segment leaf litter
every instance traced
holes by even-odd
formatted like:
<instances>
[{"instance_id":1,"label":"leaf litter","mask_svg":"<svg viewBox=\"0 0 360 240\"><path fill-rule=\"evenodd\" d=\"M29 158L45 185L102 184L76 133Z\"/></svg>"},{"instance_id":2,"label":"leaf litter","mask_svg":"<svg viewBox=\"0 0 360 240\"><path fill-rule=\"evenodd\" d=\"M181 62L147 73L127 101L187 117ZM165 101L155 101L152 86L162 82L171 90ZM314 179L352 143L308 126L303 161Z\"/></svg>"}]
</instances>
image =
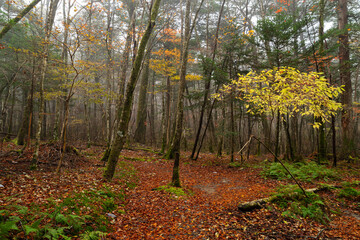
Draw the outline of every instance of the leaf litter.
<instances>
[{"instance_id":1,"label":"leaf litter","mask_svg":"<svg viewBox=\"0 0 360 240\"><path fill-rule=\"evenodd\" d=\"M270 204L266 207L248 212L242 212L237 209L237 204L270 196L277 186L288 184L290 180L265 179L260 175L261 169L254 167L229 168L227 157L219 159L210 154L202 154L198 161L192 161L186 158L186 152L182 158L180 175L183 188L190 194L186 196L179 196L163 191L154 191L154 188L168 184L171 178L173 161L163 159L157 154L145 151L124 150L120 159L132 171L131 179L137 183L131 186L127 182L130 175L117 177L110 183L102 181L103 168L100 161L103 151L100 147L80 148L81 155L68 154L60 176L54 173L56 163L54 146L43 145L40 159L39 170L29 171L31 151L25 152L21 157L15 152L19 147L9 144L3 147L0 156L1 171L0 176L0 207L15 203L25 206L35 203L39 205L50 197L60 201L73 193L93 189L105 185L116 191L125 190L125 199L118 209L107 214L112 218L106 239L359 239L360 234L359 205L347 200L338 200L335 194L330 192L321 193L334 210L331 221L325 225L300 217L295 219L281 215L282 211L274 204ZM307 187L313 187L315 183L303 183ZM252 157L252 161L263 161Z\"/></svg>"}]
</instances>

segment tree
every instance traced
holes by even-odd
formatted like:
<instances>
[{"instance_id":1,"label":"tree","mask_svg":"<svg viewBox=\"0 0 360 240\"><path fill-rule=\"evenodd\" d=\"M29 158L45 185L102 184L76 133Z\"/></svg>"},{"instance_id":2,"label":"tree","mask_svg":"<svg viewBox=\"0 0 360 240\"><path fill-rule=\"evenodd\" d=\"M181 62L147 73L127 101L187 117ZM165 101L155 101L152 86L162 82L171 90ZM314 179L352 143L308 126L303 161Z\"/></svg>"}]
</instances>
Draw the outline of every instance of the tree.
<instances>
[{"instance_id":1,"label":"tree","mask_svg":"<svg viewBox=\"0 0 360 240\"><path fill-rule=\"evenodd\" d=\"M39 93L40 97L39 102L39 114L37 128L36 138L35 149L31 163L31 168L37 168L38 157L39 153L40 142L40 138L42 127L42 123L44 116L44 85L45 75L47 70L48 58L49 51L50 37L53 25L58 4L59 0L52 0L50 4L50 8L48 14L45 26L45 37L44 41L42 61L41 65L39 87L40 88Z\"/></svg>"},{"instance_id":2,"label":"tree","mask_svg":"<svg viewBox=\"0 0 360 240\"><path fill-rule=\"evenodd\" d=\"M324 122L329 120L331 115L335 115L338 110L341 109L341 104L333 100L342 93L342 88L331 86L321 74L316 72L304 73L290 67L281 67L269 70L265 70L258 73L252 71L245 75L241 75L237 80L233 80L231 84L224 85L220 94L214 96L218 98L227 94L231 94L234 90L236 93L236 98L240 99L246 102L246 107L249 113L253 114L278 112L285 121L284 115L293 116L296 112L304 116L311 116ZM318 120L313 125L316 129L321 125Z\"/></svg>"},{"instance_id":3,"label":"tree","mask_svg":"<svg viewBox=\"0 0 360 240\"><path fill-rule=\"evenodd\" d=\"M149 79L149 75L150 70L149 66L150 62L150 51L147 51L147 55L145 58L144 65L141 78L138 105L137 111L136 128L134 135L135 142L136 141L143 144L145 143L146 133L146 123L147 113L146 109L147 103L146 99L147 97L147 90Z\"/></svg>"},{"instance_id":4,"label":"tree","mask_svg":"<svg viewBox=\"0 0 360 240\"><path fill-rule=\"evenodd\" d=\"M205 110L206 106L207 106L208 98L209 93L211 84L211 77L213 73L214 69L214 64L218 43L218 39L221 20L224 7L225 3L226 0L223 0L222 3L219 15L215 34L214 43L213 45L211 62L209 67L205 66L205 89L204 98L202 106L200 113L200 115L198 127L193 148L190 158L194 160L194 156L200 136L201 131L202 127ZM205 131L204 134L206 133Z\"/></svg>"},{"instance_id":5,"label":"tree","mask_svg":"<svg viewBox=\"0 0 360 240\"><path fill-rule=\"evenodd\" d=\"M204 1L202 0L198 9L195 15L192 25L190 29L190 0L187 0L186 4L185 21L185 31L181 57L180 70L180 80L178 92L177 107L176 121L175 126L175 131L173 139L172 144L168 150L167 155L166 153L167 158L175 158L173 172L172 180L171 184L176 187L181 187L179 172L180 158L180 148L182 133L183 117L184 103L183 105L184 98L183 96L185 88L186 82L186 73L187 69L188 53L189 43L192 31L193 31L198 14Z\"/></svg>"},{"instance_id":6,"label":"tree","mask_svg":"<svg viewBox=\"0 0 360 240\"><path fill-rule=\"evenodd\" d=\"M120 121L116 133L115 139L111 149L106 168L104 173L104 177L108 182L113 178L117 164L118 158L125 142L126 136L128 131L128 127L130 119L132 112L132 108L133 96L140 69L144 55L146 46L149 40L151 33L155 26L155 22L158 12L160 5L161 0L155 0L151 8L150 17L147 27L143 36L140 43L139 47L132 70L131 74L126 91L126 93Z\"/></svg>"},{"instance_id":7,"label":"tree","mask_svg":"<svg viewBox=\"0 0 360 240\"><path fill-rule=\"evenodd\" d=\"M150 60L150 68L156 73L164 77L166 82L165 90L163 90L165 97L163 108L162 135L162 139L161 152L163 153L168 145L170 141L170 137L171 103L171 93L173 88L172 86L175 79L178 78L177 71L180 61L181 50L177 47L181 40L176 36L176 30L169 28L165 28L160 35L160 40L162 44L159 50L153 52L153 59Z\"/></svg>"},{"instance_id":8,"label":"tree","mask_svg":"<svg viewBox=\"0 0 360 240\"><path fill-rule=\"evenodd\" d=\"M347 0L339 0L338 4L338 27L341 32L339 36L339 64L340 80L344 87L344 91L341 97L341 101L343 105L341 120L342 132L342 157L347 158L352 155L355 148L351 131L352 131L351 122L352 124L352 89L351 76L350 67L351 69L350 60L349 42L348 25L348 13Z\"/></svg>"}]
</instances>

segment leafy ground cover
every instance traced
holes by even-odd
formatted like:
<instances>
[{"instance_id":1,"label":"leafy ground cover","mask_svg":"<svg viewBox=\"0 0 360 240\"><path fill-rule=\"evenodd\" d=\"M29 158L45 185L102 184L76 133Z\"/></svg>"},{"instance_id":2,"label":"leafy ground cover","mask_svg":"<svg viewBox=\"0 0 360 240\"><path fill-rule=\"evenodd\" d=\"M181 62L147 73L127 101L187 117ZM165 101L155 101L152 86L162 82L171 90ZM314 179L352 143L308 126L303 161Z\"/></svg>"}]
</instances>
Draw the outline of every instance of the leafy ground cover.
<instances>
[{"instance_id":1,"label":"leafy ground cover","mask_svg":"<svg viewBox=\"0 0 360 240\"><path fill-rule=\"evenodd\" d=\"M311 188L326 184L343 187L319 192L309 200L303 200L304 206L295 199L285 202L269 203L263 208L247 212L238 211L237 204L281 193L277 188L294 183L286 177L279 179L262 176L266 165L262 164L264 158L252 158L244 165L229 167L229 160L225 157L219 159L209 154L202 154L196 163L183 156L181 166L181 177L183 189L175 189L166 185L170 182L173 162L163 159L154 152L139 150L124 150L115 179L109 183L102 180L103 165L100 161L103 149L96 147L88 149L80 146L78 150L82 155L68 154L61 175L56 175L53 171L56 166L56 152L53 145L42 145L39 169L33 171L29 170L31 152L25 152L21 157L15 150L20 148L12 144L5 144L0 154L0 222L0 239L24 238L33 239L97 239L101 238L106 239L359 239L360 234L359 175L359 165L347 165L339 170L335 178L314 177L310 182L305 176L301 182L304 188ZM315 211L321 211L327 214L325 218ZM310 217L314 215L325 221ZM300 209L300 214L293 214Z\"/></svg>"}]
</instances>

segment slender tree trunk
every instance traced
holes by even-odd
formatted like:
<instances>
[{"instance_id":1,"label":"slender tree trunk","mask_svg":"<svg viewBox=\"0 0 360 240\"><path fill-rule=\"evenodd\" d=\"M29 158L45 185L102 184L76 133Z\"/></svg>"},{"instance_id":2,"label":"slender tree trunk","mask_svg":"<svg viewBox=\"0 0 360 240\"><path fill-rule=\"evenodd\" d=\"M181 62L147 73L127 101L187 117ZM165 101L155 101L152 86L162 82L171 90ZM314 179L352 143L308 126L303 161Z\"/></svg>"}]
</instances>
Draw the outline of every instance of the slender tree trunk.
<instances>
[{"instance_id":1,"label":"slender tree trunk","mask_svg":"<svg viewBox=\"0 0 360 240\"><path fill-rule=\"evenodd\" d=\"M335 116L332 115L331 118L331 122L332 138L332 147L333 153L332 151L333 155L333 167L336 167L337 165L337 160L336 143L336 132L335 123L336 121Z\"/></svg>"},{"instance_id":2,"label":"slender tree trunk","mask_svg":"<svg viewBox=\"0 0 360 240\"><path fill-rule=\"evenodd\" d=\"M166 154L166 158L170 159L174 159L175 153L180 151L180 146L182 133L183 117L184 103L183 105L184 100L183 95L185 90L186 80L186 76L188 56L188 51L191 34L195 26L196 18L197 20L198 13L204 1L202 0L199 8L196 14L192 25L190 29L190 4L191 4L189 0L187 0L186 4L185 23L185 37L182 48L182 56L180 66L180 79L178 91L177 106L177 111L175 123L175 130L173 140L171 145L168 150Z\"/></svg>"},{"instance_id":3,"label":"slender tree trunk","mask_svg":"<svg viewBox=\"0 0 360 240\"><path fill-rule=\"evenodd\" d=\"M0 132L4 132L5 130L5 126L7 118L7 113L8 105L7 107L9 97L10 95L10 84L6 89L5 99L4 100L1 105L0 116Z\"/></svg>"},{"instance_id":4,"label":"slender tree trunk","mask_svg":"<svg viewBox=\"0 0 360 240\"><path fill-rule=\"evenodd\" d=\"M292 141L289 128L290 128L289 125L289 118L288 116L286 120L285 121L285 116L283 116L283 120L282 120L287 141L288 145L289 154L290 156L290 160L294 161L295 157L294 159L294 154Z\"/></svg>"},{"instance_id":5,"label":"slender tree trunk","mask_svg":"<svg viewBox=\"0 0 360 240\"><path fill-rule=\"evenodd\" d=\"M45 76L47 69L49 48L50 40L50 36L54 20L57 7L59 0L52 0L50 6L45 28L44 50L42 59L40 72L39 91L40 98L39 101L39 113L37 127L36 139L35 148L33 156L31 163L31 168L33 169L37 168L37 164L38 160L40 143L40 136L42 129L42 123L44 115L44 86Z\"/></svg>"},{"instance_id":6,"label":"slender tree trunk","mask_svg":"<svg viewBox=\"0 0 360 240\"><path fill-rule=\"evenodd\" d=\"M186 82L186 76L188 56L188 51L191 34L195 26L196 20L199 12L204 1L202 0L194 18L192 27L190 29L190 0L187 0L186 4L185 23L185 38L183 43L182 52L182 57L180 67L180 80L178 92L177 108L176 123L175 131L173 140L172 145L169 149L167 153L167 158L175 158L173 172L172 182L171 184L176 187L181 187L179 175L180 149L181 139L182 135L183 115L183 100L184 102L183 96L185 88Z\"/></svg>"},{"instance_id":7,"label":"slender tree trunk","mask_svg":"<svg viewBox=\"0 0 360 240\"><path fill-rule=\"evenodd\" d=\"M212 58L210 64L210 66L206 66L204 67L208 70L206 71L205 72L206 76L205 77L205 90L203 102L200 114L199 122L192 152L190 158L193 159L195 154L198 142L200 138L200 135L202 127L205 110L208 102L208 96L210 91L211 81L211 77L213 73L214 69L214 64L217 48L218 42L218 38L221 20L225 2L227 0L223 0L218 19L216 32L215 34L214 45L212 54Z\"/></svg>"},{"instance_id":8,"label":"slender tree trunk","mask_svg":"<svg viewBox=\"0 0 360 240\"><path fill-rule=\"evenodd\" d=\"M155 21L157 16L160 5L161 0L155 0L151 10L151 14L149 22L144 34L141 40L134 64L126 91L126 94L121 116L120 122L118 127L113 145L112 145L105 172L104 173L104 177L108 182L113 178L118 160L119 155L123 148L128 130L128 127L132 111L133 96L140 69L144 55L145 49L150 37L152 31L155 25Z\"/></svg>"},{"instance_id":9,"label":"slender tree trunk","mask_svg":"<svg viewBox=\"0 0 360 240\"><path fill-rule=\"evenodd\" d=\"M279 146L280 130L281 125L280 122L280 113L281 112L277 111L277 117L276 128L275 145L275 156L278 157L279 155ZM274 161L277 161L275 157Z\"/></svg>"},{"instance_id":10,"label":"slender tree trunk","mask_svg":"<svg viewBox=\"0 0 360 240\"><path fill-rule=\"evenodd\" d=\"M319 3L319 54L321 59L320 60L319 64L318 71L323 72L325 75L325 68L324 64L322 60L325 54L324 53L324 24L325 0L320 0ZM320 126L318 130L318 153L319 151L318 159L319 163L326 159L326 143L325 128L325 124L321 119L317 119L320 124Z\"/></svg>"},{"instance_id":11,"label":"slender tree trunk","mask_svg":"<svg viewBox=\"0 0 360 240\"><path fill-rule=\"evenodd\" d=\"M226 114L225 111L225 107L224 105L221 109L222 114L221 133L220 139L218 143L217 153L217 157L221 157L222 155L223 146L224 142L225 126L225 118ZM223 102L222 104L224 104Z\"/></svg>"},{"instance_id":12,"label":"slender tree trunk","mask_svg":"<svg viewBox=\"0 0 360 240\"><path fill-rule=\"evenodd\" d=\"M233 93L231 93L230 98L230 129L231 133L230 146L230 161L233 162L234 162L234 157L235 139L235 128L234 111L234 102Z\"/></svg>"},{"instance_id":13,"label":"slender tree trunk","mask_svg":"<svg viewBox=\"0 0 360 240\"><path fill-rule=\"evenodd\" d=\"M341 120L342 130L342 157L347 158L353 154L354 148L354 143L352 133L351 134L352 129L351 125L352 121L352 88L350 67L350 58L349 43L348 26L347 28L348 20L348 15L347 0L339 0L338 12L339 24L339 30L342 32L339 36L339 40L340 44L339 49L339 68L341 84L344 85L344 91L341 97L341 101L343 105L342 116Z\"/></svg>"},{"instance_id":14,"label":"slender tree trunk","mask_svg":"<svg viewBox=\"0 0 360 240\"><path fill-rule=\"evenodd\" d=\"M130 55L131 45L135 29L135 1L133 2L129 2L128 10L129 16L131 19L129 23L127 35L125 43L125 47L124 51L122 55L122 59L120 65L120 69L121 69L120 73L119 82L119 95L117 100L116 111L116 116L115 116L117 123L114 127L115 130L118 127L121 116L123 103L123 98L125 93L125 89L127 69L128 68ZM101 160L101 161L106 162L107 162L110 154L111 148L111 141L107 141L107 147Z\"/></svg>"},{"instance_id":15,"label":"slender tree trunk","mask_svg":"<svg viewBox=\"0 0 360 240\"><path fill-rule=\"evenodd\" d=\"M8 135L5 137L8 139L10 139L10 135L12 131L13 125L13 121L14 109L16 98L16 87L13 87L12 91L12 95L11 104L9 115L8 127L7 131Z\"/></svg>"},{"instance_id":16,"label":"slender tree trunk","mask_svg":"<svg viewBox=\"0 0 360 240\"><path fill-rule=\"evenodd\" d=\"M111 142L112 132L112 113L111 109L112 99L112 88L111 84L113 76L112 77L113 70L112 72L113 66L113 18L114 14L111 10L111 0L108 0L107 5L107 25L106 46L107 53L106 64L107 65L106 72L106 81L107 91L108 95L106 99L106 107L105 111L106 117L106 138L107 142Z\"/></svg>"},{"instance_id":17,"label":"slender tree trunk","mask_svg":"<svg viewBox=\"0 0 360 240\"><path fill-rule=\"evenodd\" d=\"M46 140L47 132L47 114L46 116L47 109L46 111L47 107L47 101L44 101L44 114L42 124L42 129L40 139L42 140Z\"/></svg>"},{"instance_id":18,"label":"slender tree trunk","mask_svg":"<svg viewBox=\"0 0 360 240\"><path fill-rule=\"evenodd\" d=\"M156 148L157 146L156 136L155 131L155 110L155 103L156 105L155 98L155 72L153 72L153 75L151 83L151 98L150 113L149 120L150 118L150 123L151 141L151 145Z\"/></svg>"},{"instance_id":19,"label":"slender tree trunk","mask_svg":"<svg viewBox=\"0 0 360 240\"><path fill-rule=\"evenodd\" d=\"M167 121L166 117L166 113L165 94L166 94L165 92L162 96L162 117L161 121L162 131L162 141L160 153L161 151L162 155L165 151L167 145L166 138L166 131L167 127L166 122Z\"/></svg>"},{"instance_id":20,"label":"slender tree trunk","mask_svg":"<svg viewBox=\"0 0 360 240\"><path fill-rule=\"evenodd\" d=\"M203 144L204 139L206 135L207 130L209 126L213 125L212 118L212 111L216 102L216 99L214 99L210 109L209 111L208 120L204 130L204 132L202 136L201 141L200 141L198 149L194 160L197 160L201 149Z\"/></svg>"}]
</instances>

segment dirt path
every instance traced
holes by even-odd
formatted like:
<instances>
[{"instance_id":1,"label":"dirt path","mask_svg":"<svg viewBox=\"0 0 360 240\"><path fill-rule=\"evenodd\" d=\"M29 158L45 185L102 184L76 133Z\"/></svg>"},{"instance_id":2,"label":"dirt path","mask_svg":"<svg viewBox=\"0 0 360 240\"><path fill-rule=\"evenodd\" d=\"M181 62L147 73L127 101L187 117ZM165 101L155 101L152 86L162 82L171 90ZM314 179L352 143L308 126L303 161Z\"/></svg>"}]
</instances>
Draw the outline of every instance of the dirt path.
<instances>
[{"instance_id":1,"label":"dirt path","mask_svg":"<svg viewBox=\"0 0 360 240\"><path fill-rule=\"evenodd\" d=\"M289 219L286 225L282 220L279 212L265 209L257 210L251 213L240 213L236 207L238 203L268 196L272 188L279 184L276 180L265 180L259 176L259 169L238 169L221 166L206 166L187 164L181 164L181 177L183 186L193 192L193 196L185 197L175 197L167 193L151 190L157 187L168 184L171 178L172 161L160 160L155 162L142 162L136 161L129 162L137 169L139 178L138 186L129 192L126 204L126 214L119 216L114 223L115 232L110 235L113 239L235 239L296 239L316 235L318 228L312 228L308 229L295 221ZM292 222L297 225L288 226Z\"/></svg>"}]
</instances>

